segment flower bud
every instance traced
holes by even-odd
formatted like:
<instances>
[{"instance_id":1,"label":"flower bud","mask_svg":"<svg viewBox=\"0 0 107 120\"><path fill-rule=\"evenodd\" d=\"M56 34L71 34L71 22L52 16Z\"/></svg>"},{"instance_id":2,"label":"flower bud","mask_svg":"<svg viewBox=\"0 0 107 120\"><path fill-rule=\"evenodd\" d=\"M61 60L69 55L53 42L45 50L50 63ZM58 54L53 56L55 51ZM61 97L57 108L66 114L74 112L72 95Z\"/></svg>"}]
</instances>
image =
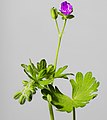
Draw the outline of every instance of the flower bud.
<instances>
[{"instance_id":1,"label":"flower bud","mask_svg":"<svg viewBox=\"0 0 107 120\"><path fill-rule=\"evenodd\" d=\"M57 9L53 7L51 10L51 15L53 19L57 19L58 15Z\"/></svg>"},{"instance_id":2,"label":"flower bud","mask_svg":"<svg viewBox=\"0 0 107 120\"><path fill-rule=\"evenodd\" d=\"M60 9L61 13L63 13L65 15L70 15L73 11L73 6L69 3L66 1L62 2L61 5Z\"/></svg>"}]
</instances>

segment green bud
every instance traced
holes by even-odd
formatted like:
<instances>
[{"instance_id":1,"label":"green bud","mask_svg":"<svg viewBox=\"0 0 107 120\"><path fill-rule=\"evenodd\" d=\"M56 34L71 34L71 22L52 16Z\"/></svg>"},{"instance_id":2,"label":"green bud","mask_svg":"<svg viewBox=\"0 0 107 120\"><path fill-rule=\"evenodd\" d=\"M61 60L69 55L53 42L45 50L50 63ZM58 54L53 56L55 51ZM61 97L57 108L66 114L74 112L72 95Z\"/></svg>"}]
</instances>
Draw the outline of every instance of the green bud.
<instances>
[{"instance_id":1,"label":"green bud","mask_svg":"<svg viewBox=\"0 0 107 120\"><path fill-rule=\"evenodd\" d=\"M32 93L29 89L26 93L26 97L29 102L32 100Z\"/></svg>"},{"instance_id":2,"label":"green bud","mask_svg":"<svg viewBox=\"0 0 107 120\"><path fill-rule=\"evenodd\" d=\"M25 103L26 99L25 95L22 94L19 99L19 103L22 105Z\"/></svg>"},{"instance_id":3,"label":"green bud","mask_svg":"<svg viewBox=\"0 0 107 120\"><path fill-rule=\"evenodd\" d=\"M53 7L52 9L51 7L51 15L53 19L57 19L58 15L58 13L57 9Z\"/></svg>"},{"instance_id":4,"label":"green bud","mask_svg":"<svg viewBox=\"0 0 107 120\"><path fill-rule=\"evenodd\" d=\"M22 82L25 87L28 83L28 81L24 80Z\"/></svg>"},{"instance_id":5,"label":"green bud","mask_svg":"<svg viewBox=\"0 0 107 120\"><path fill-rule=\"evenodd\" d=\"M19 99L22 94L22 92L16 92L14 96L14 99Z\"/></svg>"}]
</instances>

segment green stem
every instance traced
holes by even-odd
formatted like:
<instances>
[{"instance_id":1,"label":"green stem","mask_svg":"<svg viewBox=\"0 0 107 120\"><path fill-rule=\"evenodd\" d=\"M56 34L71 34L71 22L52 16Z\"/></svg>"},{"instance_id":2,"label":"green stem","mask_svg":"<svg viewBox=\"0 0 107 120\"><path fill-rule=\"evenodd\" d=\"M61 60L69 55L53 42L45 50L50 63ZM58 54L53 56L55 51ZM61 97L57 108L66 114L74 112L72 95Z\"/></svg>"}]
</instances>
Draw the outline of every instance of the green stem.
<instances>
[{"instance_id":1,"label":"green stem","mask_svg":"<svg viewBox=\"0 0 107 120\"><path fill-rule=\"evenodd\" d=\"M56 24L56 27L58 31L58 46L57 47L55 61L54 66L56 69L57 64L59 51L61 43L62 35L63 35L66 24L66 22L67 20L64 21L64 23L61 33L60 32L58 25L57 20L55 20ZM48 101L48 105L50 114L50 120L54 120L54 115L52 106Z\"/></svg>"},{"instance_id":2,"label":"green stem","mask_svg":"<svg viewBox=\"0 0 107 120\"><path fill-rule=\"evenodd\" d=\"M58 40L58 46L57 47L55 60L54 65L56 69L58 59L59 51L61 43L62 35L63 35L66 24L66 21L68 20L65 19L63 27L61 32L62 33L58 32L59 33ZM59 32L58 26L57 29ZM56 25L57 27L57 24Z\"/></svg>"},{"instance_id":3,"label":"green stem","mask_svg":"<svg viewBox=\"0 0 107 120\"><path fill-rule=\"evenodd\" d=\"M73 120L76 120L75 109L73 106Z\"/></svg>"},{"instance_id":4,"label":"green stem","mask_svg":"<svg viewBox=\"0 0 107 120\"><path fill-rule=\"evenodd\" d=\"M54 120L54 115L52 106L48 101L48 105L50 114L50 120Z\"/></svg>"},{"instance_id":5,"label":"green stem","mask_svg":"<svg viewBox=\"0 0 107 120\"><path fill-rule=\"evenodd\" d=\"M56 27L58 31L58 34L60 34L60 32L58 24L57 19L55 19Z\"/></svg>"}]
</instances>

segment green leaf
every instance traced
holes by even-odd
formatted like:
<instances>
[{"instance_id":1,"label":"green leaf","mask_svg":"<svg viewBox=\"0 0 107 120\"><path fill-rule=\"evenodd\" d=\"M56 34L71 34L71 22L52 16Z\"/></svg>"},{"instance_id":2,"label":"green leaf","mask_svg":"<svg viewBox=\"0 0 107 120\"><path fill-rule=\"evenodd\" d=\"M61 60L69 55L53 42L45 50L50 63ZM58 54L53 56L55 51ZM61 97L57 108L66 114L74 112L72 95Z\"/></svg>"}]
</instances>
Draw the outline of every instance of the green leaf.
<instances>
[{"instance_id":1,"label":"green leaf","mask_svg":"<svg viewBox=\"0 0 107 120\"><path fill-rule=\"evenodd\" d=\"M28 73L28 66L24 64L21 64L21 65Z\"/></svg>"},{"instance_id":2,"label":"green leaf","mask_svg":"<svg viewBox=\"0 0 107 120\"><path fill-rule=\"evenodd\" d=\"M55 80L53 79L48 79L40 81L39 80L39 84L42 85L47 85L53 82Z\"/></svg>"},{"instance_id":3,"label":"green leaf","mask_svg":"<svg viewBox=\"0 0 107 120\"><path fill-rule=\"evenodd\" d=\"M36 94L36 91L38 89L32 86L28 89L34 94Z\"/></svg>"},{"instance_id":4,"label":"green leaf","mask_svg":"<svg viewBox=\"0 0 107 120\"><path fill-rule=\"evenodd\" d=\"M27 74L27 72L24 68L24 71L29 78L33 80L35 80L31 75L30 76L28 72Z\"/></svg>"},{"instance_id":5,"label":"green leaf","mask_svg":"<svg viewBox=\"0 0 107 120\"><path fill-rule=\"evenodd\" d=\"M99 82L96 81L95 77L92 76L92 72L88 72L83 76L84 75L80 72L79 71L76 75L75 80L70 80L70 82L72 86L72 99L60 92L60 91L56 86L55 89L52 85L48 85L49 88L45 89L47 88L41 90L41 91L43 95L43 99L48 101L47 98L48 93L52 97L51 104L52 104L60 111L72 112L71 111L73 110L73 106L74 108L83 107L90 102L90 100L94 99L97 95L95 92L98 90Z\"/></svg>"},{"instance_id":6,"label":"green leaf","mask_svg":"<svg viewBox=\"0 0 107 120\"><path fill-rule=\"evenodd\" d=\"M53 77L57 78L61 78L68 79L68 77L66 76L71 75L75 75L72 73L66 73L62 74L64 70L66 70L68 66L67 65L63 67L61 67L55 72L55 76Z\"/></svg>"},{"instance_id":7,"label":"green leaf","mask_svg":"<svg viewBox=\"0 0 107 120\"><path fill-rule=\"evenodd\" d=\"M47 71L46 69L42 69L39 73L38 76L38 80L39 80L43 79L46 75Z\"/></svg>"},{"instance_id":8,"label":"green leaf","mask_svg":"<svg viewBox=\"0 0 107 120\"><path fill-rule=\"evenodd\" d=\"M40 62L40 70L45 69L47 65L45 58L44 60L43 58Z\"/></svg>"},{"instance_id":9,"label":"green leaf","mask_svg":"<svg viewBox=\"0 0 107 120\"><path fill-rule=\"evenodd\" d=\"M67 65L63 67L60 67L55 74L55 77L59 76L65 69L67 69L68 66Z\"/></svg>"},{"instance_id":10,"label":"green leaf","mask_svg":"<svg viewBox=\"0 0 107 120\"><path fill-rule=\"evenodd\" d=\"M29 59L30 63L31 66L33 70L33 74L38 74L38 71L36 67L32 62L31 59Z\"/></svg>"},{"instance_id":11,"label":"green leaf","mask_svg":"<svg viewBox=\"0 0 107 120\"><path fill-rule=\"evenodd\" d=\"M51 75L52 74L56 71L55 70L54 65L50 64L49 66L48 64L47 73Z\"/></svg>"},{"instance_id":12,"label":"green leaf","mask_svg":"<svg viewBox=\"0 0 107 120\"><path fill-rule=\"evenodd\" d=\"M61 74L61 75L54 77L57 78L61 78L68 79L67 75L65 74Z\"/></svg>"},{"instance_id":13,"label":"green leaf","mask_svg":"<svg viewBox=\"0 0 107 120\"><path fill-rule=\"evenodd\" d=\"M41 69L40 68L40 64L41 63L37 62L37 67L38 73Z\"/></svg>"},{"instance_id":14,"label":"green leaf","mask_svg":"<svg viewBox=\"0 0 107 120\"><path fill-rule=\"evenodd\" d=\"M26 99L25 95L21 95L19 99L19 103L22 105L25 103Z\"/></svg>"},{"instance_id":15,"label":"green leaf","mask_svg":"<svg viewBox=\"0 0 107 120\"><path fill-rule=\"evenodd\" d=\"M14 95L14 99L17 100L15 99L19 99L22 94L22 92L16 92Z\"/></svg>"},{"instance_id":16,"label":"green leaf","mask_svg":"<svg viewBox=\"0 0 107 120\"><path fill-rule=\"evenodd\" d=\"M85 104L88 104L90 100L91 100L97 96L98 95L94 93L98 90L99 82L96 81L95 77L92 77L92 72L87 72L85 75L84 77L83 74L80 72L79 71L76 75L75 80L71 79L73 80L70 80L70 82L72 86L72 95L73 107L83 107L87 105Z\"/></svg>"},{"instance_id":17,"label":"green leaf","mask_svg":"<svg viewBox=\"0 0 107 120\"><path fill-rule=\"evenodd\" d=\"M28 70L31 75L33 75L33 70L31 66L32 65L28 65Z\"/></svg>"},{"instance_id":18,"label":"green leaf","mask_svg":"<svg viewBox=\"0 0 107 120\"><path fill-rule=\"evenodd\" d=\"M21 64L21 65L24 69L24 71L28 76L28 77L32 78L31 77L34 79L36 79L36 74L38 74L38 73L37 69L31 61L30 59L30 65Z\"/></svg>"},{"instance_id":19,"label":"green leaf","mask_svg":"<svg viewBox=\"0 0 107 120\"><path fill-rule=\"evenodd\" d=\"M32 100L32 94L33 94L31 90L27 90L25 94L26 94L26 97L29 102Z\"/></svg>"},{"instance_id":20,"label":"green leaf","mask_svg":"<svg viewBox=\"0 0 107 120\"><path fill-rule=\"evenodd\" d=\"M25 80L22 81L23 86L26 86L29 82Z\"/></svg>"},{"instance_id":21,"label":"green leaf","mask_svg":"<svg viewBox=\"0 0 107 120\"><path fill-rule=\"evenodd\" d=\"M74 18L74 15L69 15L65 18L70 19Z\"/></svg>"},{"instance_id":22,"label":"green leaf","mask_svg":"<svg viewBox=\"0 0 107 120\"><path fill-rule=\"evenodd\" d=\"M59 111L63 111L64 113L64 111L69 112L71 112L73 108L72 104L73 105L71 98L70 98L59 91L59 90L56 86L55 88L51 85L49 85L49 90L47 89L42 89L41 91L44 96L43 95L43 99L47 100L47 95L50 95L51 97L51 102Z\"/></svg>"}]
</instances>

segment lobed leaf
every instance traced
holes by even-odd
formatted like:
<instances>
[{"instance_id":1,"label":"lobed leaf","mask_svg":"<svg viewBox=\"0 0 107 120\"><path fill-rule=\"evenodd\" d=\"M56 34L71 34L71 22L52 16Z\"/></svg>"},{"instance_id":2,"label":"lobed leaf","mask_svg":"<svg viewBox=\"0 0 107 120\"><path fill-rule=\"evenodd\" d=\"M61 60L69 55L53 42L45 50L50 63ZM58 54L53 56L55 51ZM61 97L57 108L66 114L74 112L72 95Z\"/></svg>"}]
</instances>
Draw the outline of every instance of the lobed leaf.
<instances>
[{"instance_id":1,"label":"lobed leaf","mask_svg":"<svg viewBox=\"0 0 107 120\"><path fill-rule=\"evenodd\" d=\"M61 93L59 89L55 86L55 89L52 85L48 85L49 87L49 89L42 89L41 91L44 96L43 95L43 99L47 100L47 95L50 95L51 97L51 102L57 109L57 110L61 111L65 112L63 111L70 112L71 112L73 108L73 103L71 99L72 98L70 98L62 93Z\"/></svg>"},{"instance_id":2,"label":"lobed leaf","mask_svg":"<svg viewBox=\"0 0 107 120\"><path fill-rule=\"evenodd\" d=\"M70 80L70 82L72 86L72 96L73 106L76 107L83 107L87 104L88 104L90 100L91 100L97 96L98 95L94 93L97 91L99 84L100 83L96 81L95 77L92 77L92 72L87 72L84 77L83 74L80 72L79 71L76 75L75 79L77 80Z\"/></svg>"}]
</instances>

